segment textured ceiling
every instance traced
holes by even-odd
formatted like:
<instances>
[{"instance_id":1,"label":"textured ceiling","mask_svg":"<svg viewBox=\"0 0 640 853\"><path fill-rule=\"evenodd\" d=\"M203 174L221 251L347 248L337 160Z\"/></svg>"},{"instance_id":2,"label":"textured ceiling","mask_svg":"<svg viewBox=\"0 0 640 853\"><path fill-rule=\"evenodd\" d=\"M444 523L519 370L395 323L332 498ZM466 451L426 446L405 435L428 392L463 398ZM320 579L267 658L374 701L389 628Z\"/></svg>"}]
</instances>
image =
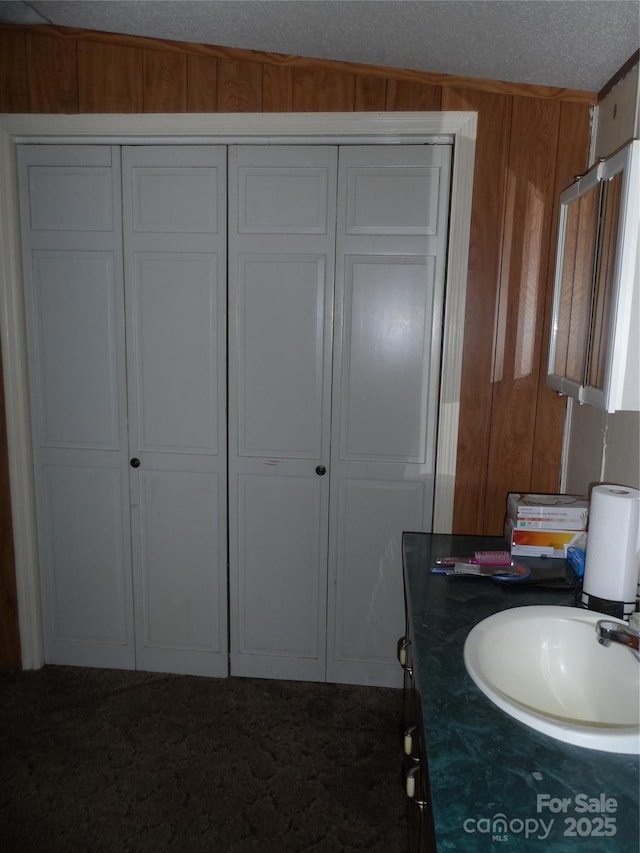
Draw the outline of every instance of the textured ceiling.
<instances>
[{"instance_id":1,"label":"textured ceiling","mask_svg":"<svg viewBox=\"0 0 640 853\"><path fill-rule=\"evenodd\" d=\"M599 91L636 51L640 40L640 0L413 0L186 0L31 0L25 3L5 1L0 3L0 21L31 22L295 55L508 81Z\"/></svg>"}]
</instances>

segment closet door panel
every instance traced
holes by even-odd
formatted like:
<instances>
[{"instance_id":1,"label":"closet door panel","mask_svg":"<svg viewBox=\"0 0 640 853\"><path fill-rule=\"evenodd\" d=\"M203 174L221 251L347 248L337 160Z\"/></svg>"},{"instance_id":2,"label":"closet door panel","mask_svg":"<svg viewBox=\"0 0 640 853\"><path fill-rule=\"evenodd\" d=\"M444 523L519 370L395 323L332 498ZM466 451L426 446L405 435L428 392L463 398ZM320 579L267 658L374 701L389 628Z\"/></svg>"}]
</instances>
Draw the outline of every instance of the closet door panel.
<instances>
[{"instance_id":1,"label":"closet door panel","mask_svg":"<svg viewBox=\"0 0 640 853\"><path fill-rule=\"evenodd\" d=\"M148 165L135 165L131 174L132 230L136 233L175 235L180 234L199 234L207 236L219 232L219 202L218 191L220 187L219 166L206 161L206 155L192 165L178 166L168 165L169 160L164 160L161 151L148 147L144 150L148 158Z\"/></svg>"},{"instance_id":2,"label":"closet door panel","mask_svg":"<svg viewBox=\"0 0 640 853\"><path fill-rule=\"evenodd\" d=\"M107 146L33 146L20 146L18 152L29 367L45 653L47 663L128 668L134 667L126 416L124 340L124 300L122 270L120 172L119 148Z\"/></svg>"},{"instance_id":3,"label":"closet door panel","mask_svg":"<svg viewBox=\"0 0 640 853\"><path fill-rule=\"evenodd\" d=\"M226 406L226 148L219 146L139 146L123 148L123 200L129 420L129 454L136 467L131 467L133 580L135 592L136 661L139 669L221 676L227 675Z\"/></svg>"},{"instance_id":4,"label":"closet door panel","mask_svg":"<svg viewBox=\"0 0 640 853\"><path fill-rule=\"evenodd\" d=\"M177 471L141 471L139 475L140 517L140 542L133 542L144 570L141 575L144 647L150 658L155 651L169 671L180 666L184 651L192 654L192 670L198 671L197 660L201 657L201 673L207 674L210 664L209 655L224 652L224 646L219 617L220 584L218 574L211 569L217 565L220 547L217 525L212 522L224 508L218 505L219 484L216 477L207 474Z\"/></svg>"},{"instance_id":5,"label":"closet door panel","mask_svg":"<svg viewBox=\"0 0 640 853\"><path fill-rule=\"evenodd\" d=\"M66 251L68 252L34 251L32 255L32 294L34 333L34 351L37 355L41 394L40 407L43 418L42 440L45 446L78 446L117 450L119 443L118 365L116 349L116 289L112 253Z\"/></svg>"},{"instance_id":6,"label":"closet door panel","mask_svg":"<svg viewBox=\"0 0 640 853\"><path fill-rule=\"evenodd\" d=\"M215 259L210 254L157 252L135 254L134 304L136 335L135 413L137 417L138 450L199 451L210 454L218 453L218 431L217 354L218 304L220 300Z\"/></svg>"},{"instance_id":7,"label":"closet door panel","mask_svg":"<svg viewBox=\"0 0 640 853\"><path fill-rule=\"evenodd\" d=\"M388 159L386 164L379 160L374 153L368 162L357 163L352 157L346 174L345 201L345 233L349 235L393 235L398 236L437 235L438 227L440 193L448 188L441 186L441 175L439 166L434 166L424 160L420 163L403 163L396 158L394 163ZM358 150L364 154L363 148Z\"/></svg>"},{"instance_id":8,"label":"closet door panel","mask_svg":"<svg viewBox=\"0 0 640 853\"><path fill-rule=\"evenodd\" d=\"M321 528L323 492L319 478L276 476L263 477L249 475L240 477L239 498L246 527L246 534L239 546L239 588L240 610L245 617L240 626L238 651L240 656L236 674L242 675L246 655L274 656L273 677L287 677L286 657L292 658L291 677L294 677L298 659L304 658L320 680L324 677L324 649L319 646L325 635L319 620L323 611L319 602L326 594L326 544L322 541L327 535ZM264 571L264 566L274 567L268 575ZM262 675L268 675L269 668L266 662Z\"/></svg>"},{"instance_id":9,"label":"closet door panel","mask_svg":"<svg viewBox=\"0 0 640 853\"><path fill-rule=\"evenodd\" d=\"M239 146L230 148L229 237L230 254L229 277L230 346L229 353L229 454L230 606L231 674L248 676L319 680L325 679L326 637L326 589L329 482L324 474L329 466L330 407L335 219L336 149L328 146Z\"/></svg>"},{"instance_id":10,"label":"closet door panel","mask_svg":"<svg viewBox=\"0 0 640 853\"><path fill-rule=\"evenodd\" d=\"M396 659L394 641L403 631L401 540L403 530L431 530L434 484L440 342L444 293L451 149L446 145L400 146L349 146L340 149L336 254L336 302L334 335L331 488L329 554L327 679L339 682L401 686Z\"/></svg>"},{"instance_id":11,"label":"closet door panel","mask_svg":"<svg viewBox=\"0 0 640 853\"><path fill-rule=\"evenodd\" d=\"M380 461L425 463L427 433L426 414L429 389L430 329L433 305L434 259L398 256L348 256L345 260L345 291L344 314L345 339L340 411L342 415L340 459L376 459Z\"/></svg>"},{"instance_id":12,"label":"closet door panel","mask_svg":"<svg viewBox=\"0 0 640 853\"><path fill-rule=\"evenodd\" d=\"M127 492L119 471L111 467L99 467L90 463L85 465L44 465L44 499L47 515L44 521L44 540L51 571L48 576L49 622L46 633L49 647L77 644L79 653L66 661L79 665L95 665L94 650L97 645L101 650L101 666L120 666L128 639L127 610L126 602L129 566L128 554L123 548L127 531L123 529L122 501Z\"/></svg>"},{"instance_id":13,"label":"closet door panel","mask_svg":"<svg viewBox=\"0 0 640 853\"><path fill-rule=\"evenodd\" d=\"M239 152L237 172L237 189L238 233L271 236L279 234L298 235L326 234L331 201L328 190L333 183L333 176L328 170L321 149L309 149L304 153L287 145L271 151L256 146Z\"/></svg>"},{"instance_id":14,"label":"closet door panel","mask_svg":"<svg viewBox=\"0 0 640 853\"><path fill-rule=\"evenodd\" d=\"M327 302L325 258L321 256L256 254L238 258L238 380L239 455L244 456L262 456L315 458L322 456L324 388L324 320Z\"/></svg>"},{"instance_id":15,"label":"closet door panel","mask_svg":"<svg viewBox=\"0 0 640 853\"><path fill-rule=\"evenodd\" d=\"M99 147L93 152L86 150L79 151L79 146L62 146L54 153L52 145L45 148L56 160L55 164L29 165L28 170L30 205L28 218L30 231L47 233L56 232L56 241L65 232L70 240L85 232L103 232L109 242L115 224L114 215L113 176L111 163L106 163L103 154L105 147Z\"/></svg>"},{"instance_id":16,"label":"closet door panel","mask_svg":"<svg viewBox=\"0 0 640 853\"><path fill-rule=\"evenodd\" d=\"M339 494L331 497L337 502L338 528L338 571L336 589L336 629L335 657L359 666L365 660L371 667L380 666L384 669L388 663L389 651L397 641L397 624L405 617L402 596L398 596L398 585L403 586L401 554L398 550L397 529L419 529L424 521L425 488L422 483L344 478L340 481ZM362 590L367 589L366 605L362 606ZM371 566L376 566L376 570L371 577Z\"/></svg>"}]
</instances>

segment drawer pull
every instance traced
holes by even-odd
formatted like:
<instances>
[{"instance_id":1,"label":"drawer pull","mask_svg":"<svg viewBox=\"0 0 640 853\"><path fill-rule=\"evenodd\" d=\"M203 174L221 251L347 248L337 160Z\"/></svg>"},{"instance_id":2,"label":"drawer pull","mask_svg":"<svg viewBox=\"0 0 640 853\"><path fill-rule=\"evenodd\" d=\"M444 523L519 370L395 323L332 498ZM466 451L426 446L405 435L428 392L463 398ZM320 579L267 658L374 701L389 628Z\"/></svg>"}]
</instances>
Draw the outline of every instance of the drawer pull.
<instances>
[{"instance_id":1,"label":"drawer pull","mask_svg":"<svg viewBox=\"0 0 640 853\"><path fill-rule=\"evenodd\" d=\"M412 667L407 664L407 649L411 644L407 637L404 636L399 638L397 645L397 657L400 664L405 671L412 675Z\"/></svg>"},{"instance_id":2,"label":"drawer pull","mask_svg":"<svg viewBox=\"0 0 640 853\"><path fill-rule=\"evenodd\" d=\"M403 746L405 755L409 756L413 756L413 738L416 728L415 726L411 726L404 732L404 739Z\"/></svg>"},{"instance_id":3,"label":"drawer pull","mask_svg":"<svg viewBox=\"0 0 640 853\"><path fill-rule=\"evenodd\" d=\"M412 799L415 797L415 775L410 770L406 778L406 793L409 798Z\"/></svg>"},{"instance_id":4,"label":"drawer pull","mask_svg":"<svg viewBox=\"0 0 640 853\"><path fill-rule=\"evenodd\" d=\"M427 801L416 799L416 775L420 772L420 768L417 766L409 769L407 772L405 780L405 786L407 797L413 801L416 805L422 809L427 806Z\"/></svg>"}]
</instances>

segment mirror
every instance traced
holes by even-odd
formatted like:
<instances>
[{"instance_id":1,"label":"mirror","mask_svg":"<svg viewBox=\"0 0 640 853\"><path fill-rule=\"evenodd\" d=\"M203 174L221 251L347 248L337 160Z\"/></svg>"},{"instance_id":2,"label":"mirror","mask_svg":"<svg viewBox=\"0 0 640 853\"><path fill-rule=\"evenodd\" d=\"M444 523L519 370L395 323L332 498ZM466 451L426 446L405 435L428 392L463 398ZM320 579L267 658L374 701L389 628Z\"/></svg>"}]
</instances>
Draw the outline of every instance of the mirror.
<instances>
[{"instance_id":1,"label":"mirror","mask_svg":"<svg viewBox=\"0 0 640 853\"><path fill-rule=\"evenodd\" d=\"M574 199L567 205L560 282L560 289L556 323L554 327L555 338L554 373L580 384L585 371L595 257L591 249L597 240L600 186L596 183L586 194Z\"/></svg>"},{"instance_id":2,"label":"mirror","mask_svg":"<svg viewBox=\"0 0 640 853\"><path fill-rule=\"evenodd\" d=\"M605 380L606 354L608 350L611 327L611 310L614 287L614 277L622 185L622 173L619 172L602 185L602 211L598 250L598 260L593 299L593 309L590 327L588 369L586 375L586 384L594 388L603 389Z\"/></svg>"},{"instance_id":3,"label":"mirror","mask_svg":"<svg viewBox=\"0 0 640 853\"><path fill-rule=\"evenodd\" d=\"M620 410L640 410L640 366L632 351L640 317L640 283L635 272L640 226L640 140L634 140L611 157L597 164L561 194L552 323L550 341L547 384L559 392L610 412Z\"/></svg>"}]
</instances>

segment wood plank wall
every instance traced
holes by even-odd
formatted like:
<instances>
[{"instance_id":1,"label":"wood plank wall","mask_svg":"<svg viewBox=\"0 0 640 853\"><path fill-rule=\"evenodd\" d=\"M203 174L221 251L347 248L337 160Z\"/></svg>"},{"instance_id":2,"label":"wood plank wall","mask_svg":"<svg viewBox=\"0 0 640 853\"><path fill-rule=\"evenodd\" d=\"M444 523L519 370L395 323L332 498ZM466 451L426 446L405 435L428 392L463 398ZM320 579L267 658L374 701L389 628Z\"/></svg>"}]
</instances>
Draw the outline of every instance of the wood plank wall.
<instances>
[{"instance_id":1,"label":"wood plank wall","mask_svg":"<svg viewBox=\"0 0 640 853\"><path fill-rule=\"evenodd\" d=\"M565 402L544 386L555 244L557 195L587 164L591 105L598 99L593 93L332 62L48 27L17 27L0 25L0 112L59 113L390 111L474 110L479 116L463 363L454 517L454 532L500 534L506 494L511 490L558 490ZM0 433L0 664L19 664L15 584L6 456L6 437Z\"/></svg>"}]
</instances>

